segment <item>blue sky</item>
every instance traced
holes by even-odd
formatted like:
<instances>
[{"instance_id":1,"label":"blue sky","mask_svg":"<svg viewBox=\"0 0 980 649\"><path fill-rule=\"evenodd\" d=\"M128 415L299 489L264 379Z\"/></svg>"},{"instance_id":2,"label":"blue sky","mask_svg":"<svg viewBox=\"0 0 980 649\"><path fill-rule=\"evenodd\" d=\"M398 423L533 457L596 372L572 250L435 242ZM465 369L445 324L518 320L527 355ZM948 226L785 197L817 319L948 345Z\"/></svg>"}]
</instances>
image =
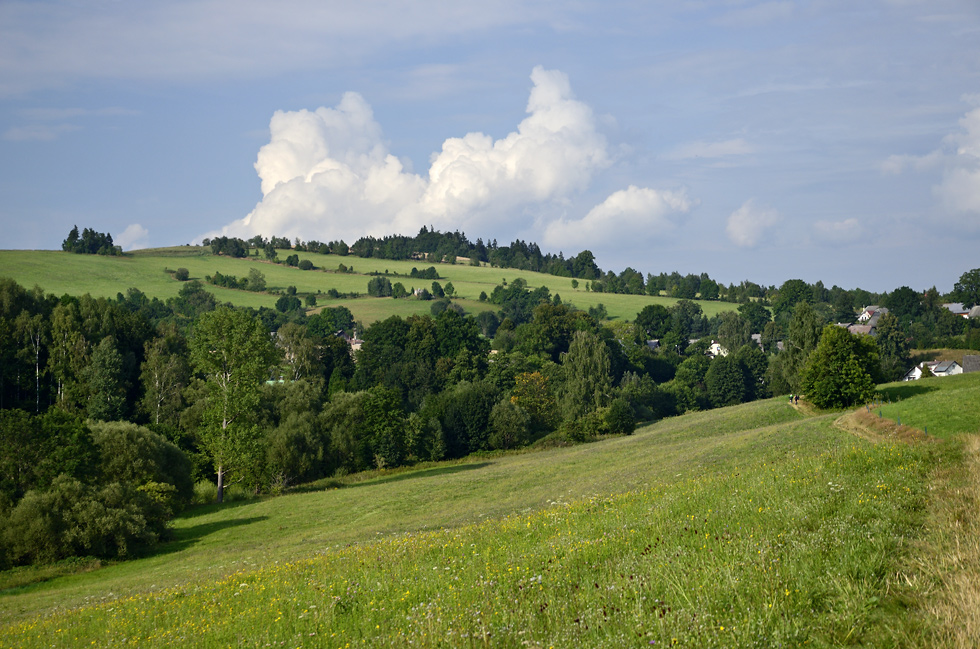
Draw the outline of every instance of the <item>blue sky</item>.
<instances>
[{"instance_id":1,"label":"blue sky","mask_svg":"<svg viewBox=\"0 0 980 649\"><path fill-rule=\"evenodd\" d=\"M964 271L980 266L980 4L974 0L567 2L482 1L362 2L213 0L194 2L4 1L0 6L0 219L3 248L57 248L73 224L110 233L127 248L184 244L218 233L352 241L364 234L414 234L422 224L506 243L518 237L569 255L590 248L602 268L707 273L719 281L777 284L789 278L883 291L904 285L948 291Z\"/></svg>"}]
</instances>

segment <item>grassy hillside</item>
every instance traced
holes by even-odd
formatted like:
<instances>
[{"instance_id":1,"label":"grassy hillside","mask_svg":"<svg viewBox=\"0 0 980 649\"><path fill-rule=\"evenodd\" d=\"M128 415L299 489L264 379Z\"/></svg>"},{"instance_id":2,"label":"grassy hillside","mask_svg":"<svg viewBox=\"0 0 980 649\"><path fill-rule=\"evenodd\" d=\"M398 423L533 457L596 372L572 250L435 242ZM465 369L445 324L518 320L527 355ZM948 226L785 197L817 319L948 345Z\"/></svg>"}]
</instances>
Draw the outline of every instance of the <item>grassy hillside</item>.
<instances>
[{"instance_id":1,"label":"grassy hillside","mask_svg":"<svg viewBox=\"0 0 980 649\"><path fill-rule=\"evenodd\" d=\"M265 274L269 291L283 291L288 285L296 286L299 293L324 293L332 287L341 293L365 293L370 272L386 272L408 275L413 267L423 269L433 264L419 261L396 261L296 252L300 259L310 259L318 270L304 271L255 258L239 259L211 255L209 247L177 247L136 251L123 257L105 257L73 254L56 251L0 251L0 276L10 277L28 288L38 285L46 292L58 295L90 293L94 296L113 297L131 287L138 288L151 297L166 298L176 296L181 286L168 272L184 266L193 280L217 273L246 277L254 265ZM524 271L463 265L437 264L442 284L452 281L461 305L469 312L475 313L492 307L477 300L482 290L489 294L505 278L509 283L521 276L531 288L546 286L565 301L583 309L603 303L611 318L632 320L646 304L660 303L669 306L677 301L670 298L612 294L595 294L584 290L584 280L576 290L572 288L571 279ZM367 324L394 314L404 316L429 312L429 303L417 301L368 298L332 300L321 294L317 301L322 306L346 305L356 318ZM206 286L220 301L242 306L273 307L278 297L270 293L258 293ZM702 301L701 306L708 317L737 306L729 303ZM391 277L392 282L400 281L407 287L429 288L432 281ZM341 263L354 269L354 273L335 273ZM282 258L293 252L279 251Z\"/></svg>"},{"instance_id":2,"label":"grassy hillside","mask_svg":"<svg viewBox=\"0 0 980 649\"><path fill-rule=\"evenodd\" d=\"M837 426L839 412L809 416L776 399L665 420L628 436L577 447L482 458L372 477L345 487L193 510L176 522L177 539L151 556L4 592L0 596L0 646L75 646L108 644L226 646L230 644L312 646L842 646L931 646L936 644L938 619L922 603L942 585L917 581L909 566L930 560L926 521L937 495L931 489L938 469L953 473L962 461L955 444L868 442ZM979 377L962 375L900 395L909 412L968 407L980 398ZM974 407L970 416L949 421L943 436L980 432Z\"/></svg>"}]
</instances>

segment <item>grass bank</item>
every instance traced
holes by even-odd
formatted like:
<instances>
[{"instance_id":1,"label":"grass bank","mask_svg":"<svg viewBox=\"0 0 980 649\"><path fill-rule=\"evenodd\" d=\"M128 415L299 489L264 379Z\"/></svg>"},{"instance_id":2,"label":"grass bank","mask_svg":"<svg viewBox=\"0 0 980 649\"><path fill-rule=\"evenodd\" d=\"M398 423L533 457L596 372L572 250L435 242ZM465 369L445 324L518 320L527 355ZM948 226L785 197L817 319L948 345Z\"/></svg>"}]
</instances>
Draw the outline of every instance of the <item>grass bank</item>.
<instances>
[{"instance_id":1,"label":"grass bank","mask_svg":"<svg viewBox=\"0 0 980 649\"><path fill-rule=\"evenodd\" d=\"M916 444L864 441L833 425L839 413L806 417L778 399L671 419L642 429L635 435L572 448L504 456L376 478L350 487L193 511L178 522L178 539L153 556L25 588L1 596L3 646L78 646L83 644L301 646L842 646L925 646L938 636L936 617L922 607L910 567L927 535L922 525L931 517L931 486L938 467L951 466L952 443Z\"/></svg>"}]
</instances>

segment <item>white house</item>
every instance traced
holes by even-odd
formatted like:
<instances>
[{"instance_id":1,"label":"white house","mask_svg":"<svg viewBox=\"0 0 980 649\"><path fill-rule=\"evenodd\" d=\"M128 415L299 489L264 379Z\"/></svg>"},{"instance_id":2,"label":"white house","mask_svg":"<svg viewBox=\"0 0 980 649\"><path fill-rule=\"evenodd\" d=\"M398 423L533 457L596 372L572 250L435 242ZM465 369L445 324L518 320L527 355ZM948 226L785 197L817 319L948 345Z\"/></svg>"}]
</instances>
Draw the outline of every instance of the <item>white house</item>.
<instances>
[{"instance_id":1,"label":"white house","mask_svg":"<svg viewBox=\"0 0 980 649\"><path fill-rule=\"evenodd\" d=\"M723 356L727 356L729 352L726 348L722 347L722 345L716 341L712 341L707 350L705 355L709 355L712 357Z\"/></svg>"},{"instance_id":2,"label":"white house","mask_svg":"<svg viewBox=\"0 0 980 649\"><path fill-rule=\"evenodd\" d=\"M866 323L874 317L876 325L877 317L888 313L888 308L874 305L872 306L867 306L858 318L859 322Z\"/></svg>"},{"instance_id":3,"label":"white house","mask_svg":"<svg viewBox=\"0 0 980 649\"><path fill-rule=\"evenodd\" d=\"M942 377L950 376L963 373L963 368L955 361L932 361L921 363L913 367L903 376L902 381L909 381L921 379L923 372L923 368L928 368L933 376Z\"/></svg>"},{"instance_id":4,"label":"white house","mask_svg":"<svg viewBox=\"0 0 980 649\"><path fill-rule=\"evenodd\" d=\"M942 361L932 368L932 371L935 376L950 376L964 373L961 365L955 361Z\"/></svg>"}]
</instances>

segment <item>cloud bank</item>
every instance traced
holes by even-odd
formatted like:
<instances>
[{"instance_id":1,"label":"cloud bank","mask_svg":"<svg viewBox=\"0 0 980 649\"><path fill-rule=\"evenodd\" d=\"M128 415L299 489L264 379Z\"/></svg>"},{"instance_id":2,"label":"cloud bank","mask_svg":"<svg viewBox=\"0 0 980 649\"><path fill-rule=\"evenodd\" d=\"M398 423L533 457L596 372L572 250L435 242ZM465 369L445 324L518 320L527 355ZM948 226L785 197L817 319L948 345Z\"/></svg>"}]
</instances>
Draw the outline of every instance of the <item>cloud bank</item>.
<instances>
[{"instance_id":1,"label":"cloud bank","mask_svg":"<svg viewBox=\"0 0 980 649\"><path fill-rule=\"evenodd\" d=\"M942 171L941 181L933 187L933 192L939 201L942 212L939 216L952 225L970 231L980 231L980 106L967 112L959 121L961 131L951 134L944 138L942 147L922 156L906 155L892 155L882 163L882 171L887 174L899 174L907 171L926 172L939 167ZM964 98L974 104L980 103L980 97L973 95Z\"/></svg>"},{"instance_id":2,"label":"cloud bank","mask_svg":"<svg viewBox=\"0 0 980 649\"><path fill-rule=\"evenodd\" d=\"M148 247L149 236L149 232L146 228L139 224L130 224L114 241L115 244L121 247L125 250L136 250Z\"/></svg>"},{"instance_id":3,"label":"cloud bank","mask_svg":"<svg viewBox=\"0 0 980 649\"><path fill-rule=\"evenodd\" d=\"M446 140L433 156L426 176L408 172L400 160L389 151L369 104L357 93L346 93L336 107L275 113L270 124L270 142L260 149L255 166L264 196L249 215L212 234L249 238L257 234L326 241L344 238L349 242L364 235L412 234L423 225L473 232L511 231L529 228L530 212L565 207L591 183L596 174L613 164L607 141L598 130L592 108L575 98L565 74L537 67L530 74L533 84L527 105L527 116L514 131L499 139L477 132ZM590 242L621 231L623 224L669 225L668 215L689 210L691 203L685 194L634 187L615 193L580 220L542 225L548 242Z\"/></svg>"}]
</instances>

